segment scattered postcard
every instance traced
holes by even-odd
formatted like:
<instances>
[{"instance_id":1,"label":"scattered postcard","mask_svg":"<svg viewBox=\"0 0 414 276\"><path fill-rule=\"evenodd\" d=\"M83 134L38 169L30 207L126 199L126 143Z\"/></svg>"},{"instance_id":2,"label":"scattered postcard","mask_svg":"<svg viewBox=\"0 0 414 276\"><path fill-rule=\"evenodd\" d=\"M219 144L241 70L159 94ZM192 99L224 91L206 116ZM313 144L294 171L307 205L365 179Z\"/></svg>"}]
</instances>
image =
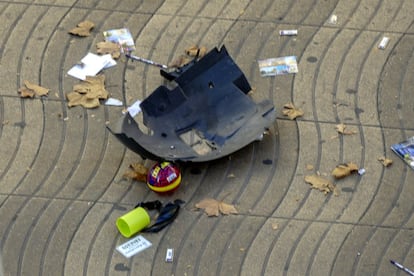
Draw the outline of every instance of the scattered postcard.
<instances>
[{"instance_id":1,"label":"scattered postcard","mask_svg":"<svg viewBox=\"0 0 414 276\"><path fill-rule=\"evenodd\" d=\"M258 61L261 76L264 77L269 76L282 75L296 73L298 72L298 67L297 63L296 56L285 56L287 57L272 58L261 60Z\"/></svg>"},{"instance_id":2,"label":"scattered postcard","mask_svg":"<svg viewBox=\"0 0 414 276\"><path fill-rule=\"evenodd\" d=\"M116 248L121 254L127 258L129 258L146 249L150 247L152 244L141 235L139 235L132 239L131 239L124 243L120 245Z\"/></svg>"},{"instance_id":3,"label":"scattered postcard","mask_svg":"<svg viewBox=\"0 0 414 276\"><path fill-rule=\"evenodd\" d=\"M392 151L398 155L410 168L414 169L414 136L407 140L393 145L391 147Z\"/></svg>"},{"instance_id":4,"label":"scattered postcard","mask_svg":"<svg viewBox=\"0 0 414 276\"><path fill-rule=\"evenodd\" d=\"M77 64L68 71L68 75L82 80L86 80L86 76L94 76L102 70L116 65L116 61L112 58L110 54L104 55L97 55L92 53L88 53L81 61L80 64Z\"/></svg>"},{"instance_id":5,"label":"scattered postcard","mask_svg":"<svg viewBox=\"0 0 414 276\"><path fill-rule=\"evenodd\" d=\"M127 28L124 28L120 29L115 29L102 32L104 36L106 41L108 41L119 44L124 52L129 53L135 50L135 45L134 40L130 32Z\"/></svg>"}]
</instances>

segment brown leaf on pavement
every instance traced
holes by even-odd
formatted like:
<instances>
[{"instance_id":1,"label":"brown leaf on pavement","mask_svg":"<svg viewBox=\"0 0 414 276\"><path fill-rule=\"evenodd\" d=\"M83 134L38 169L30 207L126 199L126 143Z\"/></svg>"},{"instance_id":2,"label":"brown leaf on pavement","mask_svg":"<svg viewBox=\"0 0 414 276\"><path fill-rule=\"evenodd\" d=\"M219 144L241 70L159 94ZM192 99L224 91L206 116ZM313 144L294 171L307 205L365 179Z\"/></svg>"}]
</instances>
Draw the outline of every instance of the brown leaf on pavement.
<instances>
[{"instance_id":1,"label":"brown leaf on pavement","mask_svg":"<svg viewBox=\"0 0 414 276\"><path fill-rule=\"evenodd\" d=\"M341 164L336 167L332 172L332 175L337 179L345 177L349 175L354 172L358 171L358 166L355 164L351 162L346 164Z\"/></svg>"},{"instance_id":2,"label":"brown leaf on pavement","mask_svg":"<svg viewBox=\"0 0 414 276\"><path fill-rule=\"evenodd\" d=\"M95 26L96 25L92 22L87 20L86 21L80 22L76 27L69 31L70 34L75 35L82 37L85 37L90 36L90 32Z\"/></svg>"},{"instance_id":3,"label":"brown leaf on pavement","mask_svg":"<svg viewBox=\"0 0 414 276\"><path fill-rule=\"evenodd\" d=\"M105 81L105 75L99 75L94 77L90 76L87 76L86 79L79 84L74 85L73 91L66 94L66 97L68 101L68 106L71 107L80 105L86 108L97 108L100 104L99 100L108 98L109 94L106 90L104 85Z\"/></svg>"},{"instance_id":4,"label":"brown leaf on pavement","mask_svg":"<svg viewBox=\"0 0 414 276\"><path fill-rule=\"evenodd\" d=\"M288 103L284 105L284 110L282 111L283 115L288 116L289 119L293 120L304 115L304 113L301 109L297 108L292 104L294 103Z\"/></svg>"},{"instance_id":5,"label":"brown leaf on pavement","mask_svg":"<svg viewBox=\"0 0 414 276\"><path fill-rule=\"evenodd\" d=\"M357 131L353 130L349 130L345 129L348 127L344 124L342 123L335 126L335 127L338 133L345 135L352 135L357 133Z\"/></svg>"},{"instance_id":6,"label":"brown leaf on pavement","mask_svg":"<svg viewBox=\"0 0 414 276\"><path fill-rule=\"evenodd\" d=\"M123 176L124 178L129 179L130 179L142 182L146 182L147 180L148 168L147 168L141 163L134 163L130 164L130 170L126 171Z\"/></svg>"},{"instance_id":7,"label":"brown leaf on pavement","mask_svg":"<svg viewBox=\"0 0 414 276\"><path fill-rule=\"evenodd\" d=\"M26 80L24 82L24 87L19 88L18 92L20 93L20 97L25 98L33 98L36 96L47 96L49 91L49 89L40 86L32 83Z\"/></svg>"},{"instance_id":8,"label":"brown leaf on pavement","mask_svg":"<svg viewBox=\"0 0 414 276\"><path fill-rule=\"evenodd\" d=\"M38 85L28 82L30 81L25 80L24 83L27 88L34 91L34 93L38 96L43 96L48 95L49 89L47 88L42 87Z\"/></svg>"},{"instance_id":9,"label":"brown leaf on pavement","mask_svg":"<svg viewBox=\"0 0 414 276\"><path fill-rule=\"evenodd\" d=\"M111 55L113 59L117 59L119 58L121 53L120 48L121 47L117 44L109 41L106 41L102 42L98 42L96 46L97 48L97 53L102 54L111 54Z\"/></svg>"},{"instance_id":10,"label":"brown leaf on pavement","mask_svg":"<svg viewBox=\"0 0 414 276\"><path fill-rule=\"evenodd\" d=\"M325 194L327 194L336 190L334 185L327 179L323 177L316 175L307 175L309 176L305 176L305 182L311 185L312 188L321 191Z\"/></svg>"},{"instance_id":11,"label":"brown leaf on pavement","mask_svg":"<svg viewBox=\"0 0 414 276\"><path fill-rule=\"evenodd\" d=\"M98 98L99 99L107 99L109 95L110 94L106 91L104 83L105 83L105 76L103 75L93 76L87 76L86 79L79 84L75 85L74 86L73 90L81 94L85 94L88 99Z\"/></svg>"},{"instance_id":12,"label":"brown leaf on pavement","mask_svg":"<svg viewBox=\"0 0 414 276\"><path fill-rule=\"evenodd\" d=\"M218 201L214 199L210 198L206 198L195 204L195 207L199 209L204 209L205 213L209 216L219 216L220 213L224 215L234 214L238 214L238 212L234 205L228 204L221 201Z\"/></svg>"},{"instance_id":13,"label":"brown leaf on pavement","mask_svg":"<svg viewBox=\"0 0 414 276\"><path fill-rule=\"evenodd\" d=\"M176 59L168 65L168 67L175 68L179 68L185 65L190 62L195 58L201 59L207 52L207 48L203 46L199 47L198 45L192 45L184 50L185 54L186 55L181 55Z\"/></svg>"},{"instance_id":14,"label":"brown leaf on pavement","mask_svg":"<svg viewBox=\"0 0 414 276\"><path fill-rule=\"evenodd\" d=\"M21 89L20 87L18 91L19 93L21 98L34 98L35 94L35 92L33 90L29 89L26 87L21 87Z\"/></svg>"},{"instance_id":15,"label":"brown leaf on pavement","mask_svg":"<svg viewBox=\"0 0 414 276\"><path fill-rule=\"evenodd\" d=\"M175 60L169 64L168 63L168 67L174 68L178 68L183 66L191 61L192 59L187 56L183 55L181 55Z\"/></svg>"},{"instance_id":16,"label":"brown leaf on pavement","mask_svg":"<svg viewBox=\"0 0 414 276\"><path fill-rule=\"evenodd\" d=\"M68 101L68 107L72 107L80 105L84 107L85 108L95 108L100 106L99 99L95 98L89 99L83 94L76 92L73 91L66 94L66 97Z\"/></svg>"},{"instance_id":17,"label":"brown leaf on pavement","mask_svg":"<svg viewBox=\"0 0 414 276\"><path fill-rule=\"evenodd\" d=\"M206 54L207 50L207 48L203 46L201 47L200 47L196 45L193 45L185 49L185 53L189 56L192 57L197 57L201 58L202 57Z\"/></svg>"},{"instance_id":18,"label":"brown leaf on pavement","mask_svg":"<svg viewBox=\"0 0 414 276\"><path fill-rule=\"evenodd\" d=\"M385 157L381 157L377 159L379 160L377 161L379 161L384 165L382 166L386 167L390 166L393 162L392 160Z\"/></svg>"}]
</instances>

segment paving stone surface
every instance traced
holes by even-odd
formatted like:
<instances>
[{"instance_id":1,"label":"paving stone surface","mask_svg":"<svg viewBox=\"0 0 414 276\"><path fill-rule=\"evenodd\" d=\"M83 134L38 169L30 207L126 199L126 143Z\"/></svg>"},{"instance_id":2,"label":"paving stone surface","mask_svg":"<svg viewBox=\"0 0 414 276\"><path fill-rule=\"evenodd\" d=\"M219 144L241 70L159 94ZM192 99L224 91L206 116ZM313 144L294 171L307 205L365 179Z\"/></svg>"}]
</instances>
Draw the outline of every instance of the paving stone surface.
<instances>
[{"instance_id":1,"label":"paving stone surface","mask_svg":"<svg viewBox=\"0 0 414 276\"><path fill-rule=\"evenodd\" d=\"M4 275L403 275L389 260L394 259L414 270L414 198L413 172L390 151L391 145L414 135L414 101L412 95L414 84L414 0L279 0L182 1L178 0L129 1L123 0L0 0L0 248ZM128 27L135 38L137 55L167 64L182 54L186 47L196 44L210 48L225 45L254 88L254 97L272 99L277 111L275 124L261 142L256 142L225 158L207 163L182 165L182 185L173 195L161 197L148 189L144 183L125 180L122 176L131 163L142 161L138 155L128 150L109 133L105 125L118 121L123 107L103 106L95 109L68 108L65 96L79 81L67 75L67 71L89 52L96 52L96 43L103 40L103 30ZM115 226L116 218L133 208L137 202L159 199L165 202L177 198L185 201L182 211L172 225L157 234L141 234L153 244L150 248L130 258L123 257L115 248L128 240L119 234ZM116 66L105 70L106 86L112 97L122 100L126 106L143 99L164 82L159 75L158 68L121 58ZM260 76L257 59L297 55L299 70L297 74L264 78ZM196 203L207 196L236 205L239 215L209 217L193 208ZM334 182L340 195L325 195L306 184L303 177L318 173ZM17 93L25 79L51 89L48 97L21 99ZM367 170L362 177L356 174L335 181L330 174L337 164L352 162ZM84 19L96 23L91 36L82 38L71 35L67 32ZM305 111L303 116L291 121L281 112L288 101ZM338 135L334 126L345 123L354 135ZM296 37L278 36L281 29L298 29ZM174 248L173 263L164 262L167 248ZM383 156L393 159L393 164L386 168L377 159ZM383 51L377 48L383 35L391 40Z\"/></svg>"}]
</instances>

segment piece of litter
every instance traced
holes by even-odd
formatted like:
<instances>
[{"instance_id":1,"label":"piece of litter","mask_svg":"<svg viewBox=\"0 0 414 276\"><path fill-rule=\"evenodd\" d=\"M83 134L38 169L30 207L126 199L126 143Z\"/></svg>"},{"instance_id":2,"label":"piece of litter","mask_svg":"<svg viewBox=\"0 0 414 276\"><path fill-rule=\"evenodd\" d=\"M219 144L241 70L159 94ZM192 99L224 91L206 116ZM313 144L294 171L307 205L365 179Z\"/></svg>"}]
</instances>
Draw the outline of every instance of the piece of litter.
<instances>
[{"instance_id":1,"label":"piece of litter","mask_svg":"<svg viewBox=\"0 0 414 276\"><path fill-rule=\"evenodd\" d=\"M138 100L137 101L127 108L127 110L131 116L131 117L135 117L137 114L141 112L141 108L140 107L141 102L142 101Z\"/></svg>"},{"instance_id":2,"label":"piece of litter","mask_svg":"<svg viewBox=\"0 0 414 276\"><path fill-rule=\"evenodd\" d=\"M298 32L297 30L281 30L280 32L279 30L279 35L282 36L295 36L299 33Z\"/></svg>"},{"instance_id":3,"label":"piece of litter","mask_svg":"<svg viewBox=\"0 0 414 276\"><path fill-rule=\"evenodd\" d=\"M411 270L397 262L393 260L390 260L391 264L392 264L398 268L402 270L408 274L414 276L414 271Z\"/></svg>"},{"instance_id":4,"label":"piece of litter","mask_svg":"<svg viewBox=\"0 0 414 276\"><path fill-rule=\"evenodd\" d=\"M117 99L113 98L108 98L108 99L105 103L105 105L114 106L122 106L123 104L123 102Z\"/></svg>"},{"instance_id":5,"label":"piece of litter","mask_svg":"<svg viewBox=\"0 0 414 276\"><path fill-rule=\"evenodd\" d=\"M378 46L379 49L384 50L388 44L390 40L390 38L388 37L383 37L380 42Z\"/></svg>"},{"instance_id":6,"label":"piece of litter","mask_svg":"<svg viewBox=\"0 0 414 276\"><path fill-rule=\"evenodd\" d=\"M105 38L105 41L107 41L115 43L121 46L121 50L127 53L131 52L135 50L135 47L134 40L128 28L122 28L120 29L114 29L102 32Z\"/></svg>"},{"instance_id":7,"label":"piece of litter","mask_svg":"<svg viewBox=\"0 0 414 276\"><path fill-rule=\"evenodd\" d=\"M285 56L287 57L271 58L262 60L258 60L259 70L260 68L260 73L262 77L270 76L281 75L296 73L298 72L298 67L297 63L296 56Z\"/></svg>"},{"instance_id":8,"label":"piece of litter","mask_svg":"<svg viewBox=\"0 0 414 276\"><path fill-rule=\"evenodd\" d=\"M150 247L152 244L141 235L138 235L138 236L132 239L131 239L124 243L120 245L116 248L118 252L120 252L124 257L129 258L134 255Z\"/></svg>"},{"instance_id":9,"label":"piece of litter","mask_svg":"<svg viewBox=\"0 0 414 276\"><path fill-rule=\"evenodd\" d=\"M169 248L170 249L167 249L165 261L168 262L173 262L173 257L174 253L173 249Z\"/></svg>"},{"instance_id":10,"label":"piece of litter","mask_svg":"<svg viewBox=\"0 0 414 276\"><path fill-rule=\"evenodd\" d=\"M156 66L163 69L168 69L168 66L157 62L155 62L151 60L140 57L134 55L128 54L126 54L126 58L127 57L133 60L142 62L147 64Z\"/></svg>"},{"instance_id":11,"label":"piece of litter","mask_svg":"<svg viewBox=\"0 0 414 276\"><path fill-rule=\"evenodd\" d=\"M112 58L110 54L104 55L97 55L92 53L88 53L83 59L82 57L81 63L74 66L68 71L68 75L77 78L81 80L85 80L87 76L96 76L102 69L106 69L115 65L116 65L116 61Z\"/></svg>"},{"instance_id":12,"label":"piece of litter","mask_svg":"<svg viewBox=\"0 0 414 276\"><path fill-rule=\"evenodd\" d=\"M337 23L337 18L338 20L337 15L333 14L334 15L330 15L332 16L330 17L328 22L331 24L332 24L336 25Z\"/></svg>"},{"instance_id":13,"label":"piece of litter","mask_svg":"<svg viewBox=\"0 0 414 276\"><path fill-rule=\"evenodd\" d=\"M409 165L411 169L414 169L414 136L413 136L404 141L394 144L391 146L391 150L399 157L408 165Z\"/></svg>"},{"instance_id":14,"label":"piece of litter","mask_svg":"<svg viewBox=\"0 0 414 276\"><path fill-rule=\"evenodd\" d=\"M362 176L363 175L367 172L366 171L364 168L362 168L358 170L358 174Z\"/></svg>"}]
</instances>

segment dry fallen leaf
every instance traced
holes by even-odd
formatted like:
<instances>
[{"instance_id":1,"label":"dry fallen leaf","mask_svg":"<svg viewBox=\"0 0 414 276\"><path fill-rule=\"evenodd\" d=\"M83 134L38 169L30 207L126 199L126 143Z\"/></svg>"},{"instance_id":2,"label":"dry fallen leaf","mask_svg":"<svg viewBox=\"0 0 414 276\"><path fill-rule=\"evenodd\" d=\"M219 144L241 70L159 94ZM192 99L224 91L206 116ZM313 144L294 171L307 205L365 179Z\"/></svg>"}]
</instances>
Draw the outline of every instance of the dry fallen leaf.
<instances>
[{"instance_id":1,"label":"dry fallen leaf","mask_svg":"<svg viewBox=\"0 0 414 276\"><path fill-rule=\"evenodd\" d=\"M289 119L293 120L304 115L304 113L301 109L297 108L292 104L294 103L288 103L284 105L284 110L282 111L285 116L288 116Z\"/></svg>"},{"instance_id":2,"label":"dry fallen leaf","mask_svg":"<svg viewBox=\"0 0 414 276\"><path fill-rule=\"evenodd\" d=\"M185 49L185 52L188 56L193 57L199 57L199 58L203 57L206 53L207 51L206 47L202 46L203 47L198 47L196 44Z\"/></svg>"},{"instance_id":3,"label":"dry fallen leaf","mask_svg":"<svg viewBox=\"0 0 414 276\"><path fill-rule=\"evenodd\" d=\"M186 56L182 55L175 60L169 64L168 63L168 67L174 68L178 68L183 66L190 62L192 59Z\"/></svg>"},{"instance_id":4,"label":"dry fallen leaf","mask_svg":"<svg viewBox=\"0 0 414 276\"><path fill-rule=\"evenodd\" d=\"M43 96L48 95L49 89L47 88L42 87L38 85L28 82L30 81L25 80L24 83L27 88L34 91L37 96Z\"/></svg>"},{"instance_id":5,"label":"dry fallen leaf","mask_svg":"<svg viewBox=\"0 0 414 276\"><path fill-rule=\"evenodd\" d=\"M94 108L100 106L99 99L107 99L109 94L106 90L104 86L105 80L105 75L99 75L94 77L87 76L84 82L83 80L80 84L74 85L73 91L66 94L66 97L68 101L68 106L71 107L75 106L80 105L86 108Z\"/></svg>"},{"instance_id":6,"label":"dry fallen leaf","mask_svg":"<svg viewBox=\"0 0 414 276\"><path fill-rule=\"evenodd\" d=\"M26 87L21 87L21 89L20 87L18 91L19 93L21 98L34 98L35 94L35 92L33 90L29 89Z\"/></svg>"},{"instance_id":7,"label":"dry fallen leaf","mask_svg":"<svg viewBox=\"0 0 414 276\"><path fill-rule=\"evenodd\" d=\"M68 101L68 107L71 107L80 105L84 107L85 108L95 108L100 106L100 104L99 99L95 98L89 99L83 94L76 92L73 91L66 94L66 97Z\"/></svg>"},{"instance_id":8,"label":"dry fallen leaf","mask_svg":"<svg viewBox=\"0 0 414 276\"><path fill-rule=\"evenodd\" d=\"M332 175L337 179L345 177L349 175L354 172L358 171L358 166L355 164L351 162L350 163L338 165L332 172Z\"/></svg>"},{"instance_id":9,"label":"dry fallen leaf","mask_svg":"<svg viewBox=\"0 0 414 276\"><path fill-rule=\"evenodd\" d=\"M97 43L96 48L97 46L97 53L102 54L111 54L111 55L113 59L117 59L119 58L121 53L120 48L121 47L117 44L109 41L103 41L105 42L101 42Z\"/></svg>"},{"instance_id":10,"label":"dry fallen leaf","mask_svg":"<svg viewBox=\"0 0 414 276\"><path fill-rule=\"evenodd\" d=\"M391 165L393 162L392 160L385 157L381 157L377 159L379 160L377 161L380 161L383 165L383 166L387 167Z\"/></svg>"},{"instance_id":11,"label":"dry fallen leaf","mask_svg":"<svg viewBox=\"0 0 414 276\"><path fill-rule=\"evenodd\" d=\"M49 91L49 89L40 86L29 82L30 81L25 80L24 83L25 86L20 88L18 91L19 92L21 97L24 98L28 98L28 97L32 98L36 95L37 96L47 96Z\"/></svg>"},{"instance_id":12,"label":"dry fallen leaf","mask_svg":"<svg viewBox=\"0 0 414 276\"><path fill-rule=\"evenodd\" d=\"M137 181L146 182L147 178L148 170L142 163L133 163L131 164L130 165L130 170L126 171L123 176L124 178L129 179L135 180Z\"/></svg>"},{"instance_id":13,"label":"dry fallen leaf","mask_svg":"<svg viewBox=\"0 0 414 276\"><path fill-rule=\"evenodd\" d=\"M317 175L307 175L309 176L305 176L305 182L311 185L312 188L315 189L322 191L325 194L327 194L336 190L334 185L327 179Z\"/></svg>"},{"instance_id":14,"label":"dry fallen leaf","mask_svg":"<svg viewBox=\"0 0 414 276\"><path fill-rule=\"evenodd\" d=\"M207 48L203 46L202 47L196 46L198 45L194 45L189 47L184 50L185 54L180 56L175 60L168 65L168 67L174 68L178 68L183 66L187 64L193 60L195 58L199 59L203 57L207 52Z\"/></svg>"},{"instance_id":15,"label":"dry fallen leaf","mask_svg":"<svg viewBox=\"0 0 414 276\"><path fill-rule=\"evenodd\" d=\"M306 166L306 170L310 171L314 169L314 166L310 164L307 164Z\"/></svg>"},{"instance_id":16,"label":"dry fallen leaf","mask_svg":"<svg viewBox=\"0 0 414 276\"><path fill-rule=\"evenodd\" d=\"M80 22L76 27L69 31L69 33L75 35L83 37L89 36L90 35L90 31L95 27L95 24L93 22L86 20L87 21Z\"/></svg>"},{"instance_id":17,"label":"dry fallen leaf","mask_svg":"<svg viewBox=\"0 0 414 276\"><path fill-rule=\"evenodd\" d=\"M335 126L337 127L335 127L338 133L345 135L352 135L358 133L354 130L349 130L345 129L348 127L344 124L342 123L337 125Z\"/></svg>"},{"instance_id":18,"label":"dry fallen leaf","mask_svg":"<svg viewBox=\"0 0 414 276\"><path fill-rule=\"evenodd\" d=\"M211 198L207 198L202 200L194 206L199 209L204 209L205 213L209 216L219 216L220 213L224 215L234 214L238 214L238 212L234 205L228 204L221 201L218 201L214 199Z\"/></svg>"}]
</instances>

